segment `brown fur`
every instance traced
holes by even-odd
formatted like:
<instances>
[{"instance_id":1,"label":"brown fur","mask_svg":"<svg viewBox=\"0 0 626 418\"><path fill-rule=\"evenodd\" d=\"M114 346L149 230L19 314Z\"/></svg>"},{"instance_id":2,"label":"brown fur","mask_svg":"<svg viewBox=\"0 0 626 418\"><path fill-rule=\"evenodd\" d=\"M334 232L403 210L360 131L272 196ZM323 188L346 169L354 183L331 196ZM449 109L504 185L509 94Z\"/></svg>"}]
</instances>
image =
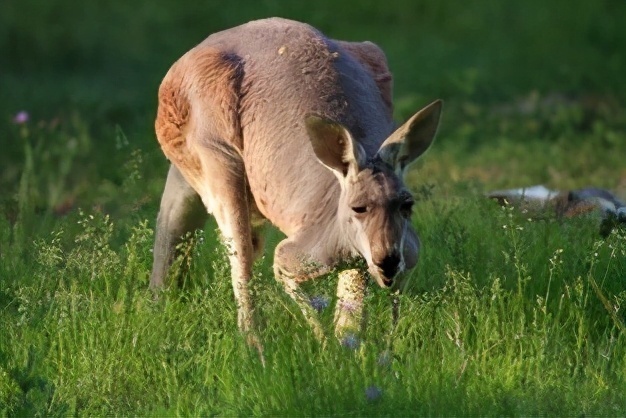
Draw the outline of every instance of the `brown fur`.
<instances>
[{"instance_id":1,"label":"brown fur","mask_svg":"<svg viewBox=\"0 0 626 418\"><path fill-rule=\"evenodd\" d=\"M227 54L214 48L196 47L186 54L172 66L161 84L158 95L159 103L155 125L157 137L164 153L181 171L187 180L194 186L204 177L196 148L197 144L187 140L190 128L201 129L203 125L201 121L208 113L212 115L212 130L219 133L221 138L241 151L243 145L239 117L240 86L243 74L241 63L236 56ZM195 114L191 107L192 101L194 108Z\"/></svg>"}]
</instances>

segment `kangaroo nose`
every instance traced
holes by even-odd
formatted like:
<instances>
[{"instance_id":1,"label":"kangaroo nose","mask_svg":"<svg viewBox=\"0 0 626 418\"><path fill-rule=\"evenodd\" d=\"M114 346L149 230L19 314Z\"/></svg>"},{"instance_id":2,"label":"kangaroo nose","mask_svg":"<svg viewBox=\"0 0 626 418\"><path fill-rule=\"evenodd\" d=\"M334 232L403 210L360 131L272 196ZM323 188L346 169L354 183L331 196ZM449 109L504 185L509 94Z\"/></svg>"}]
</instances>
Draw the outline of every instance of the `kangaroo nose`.
<instances>
[{"instance_id":1,"label":"kangaroo nose","mask_svg":"<svg viewBox=\"0 0 626 418\"><path fill-rule=\"evenodd\" d=\"M393 278L398 272L400 261L400 256L396 253L385 256L381 263L377 263L377 265L382 271L384 275L387 280L383 280L389 287L393 282Z\"/></svg>"}]
</instances>

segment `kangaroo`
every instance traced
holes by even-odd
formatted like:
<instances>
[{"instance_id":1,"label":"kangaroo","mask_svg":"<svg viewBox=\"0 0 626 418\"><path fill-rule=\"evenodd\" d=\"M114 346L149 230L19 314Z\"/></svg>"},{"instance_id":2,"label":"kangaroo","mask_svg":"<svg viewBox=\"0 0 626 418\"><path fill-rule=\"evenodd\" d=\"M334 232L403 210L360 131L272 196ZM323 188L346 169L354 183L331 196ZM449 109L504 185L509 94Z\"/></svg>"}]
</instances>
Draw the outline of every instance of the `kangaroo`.
<instances>
[{"instance_id":1,"label":"kangaroo","mask_svg":"<svg viewBox=\"0 0 626 418\"><path fill-rule=\"evenodd\" d=\"M371 42L348 42L329 39L308 24L277 18L254 21L211 35L175 62L160 85L155 129L161 148L171 163L157 220L151 288L163 287L177 245L185 234L203 226L209 213L214 215L229 255L234 294L238 309L238 325L250 343L260 349L248 286L254 260L263 250L262 224L268 220L287 236L274 250L274 274L289 296L296 301L316 332L321 333L308 299L298 285L328 272L339 263L358 256L366 262L371 275L382 288L403 289L403 272L417 264L420 241L410 222L414 200L401 178L408 165L428 149L436 134L442 108L440 99L423 108L396 130L392 117L392 79L383 50Z\"/></svg>"}]
</instances>

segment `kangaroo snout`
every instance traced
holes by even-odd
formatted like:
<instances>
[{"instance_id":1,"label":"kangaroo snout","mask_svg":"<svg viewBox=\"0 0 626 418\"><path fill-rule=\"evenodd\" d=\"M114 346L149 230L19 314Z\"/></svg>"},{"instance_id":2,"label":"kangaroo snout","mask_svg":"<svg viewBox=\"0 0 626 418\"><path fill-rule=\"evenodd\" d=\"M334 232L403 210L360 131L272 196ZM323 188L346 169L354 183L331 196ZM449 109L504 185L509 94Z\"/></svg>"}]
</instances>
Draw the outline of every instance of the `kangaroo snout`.
<instances>
[{"instance_id":1,"label":"kangaroo snout","mask_svg":"<svg viewBox=\"0 0 626 418\"><path fill-rule=\"evenodd\" d=\"M393 279L400 270L400 265L401 259L398 253L393 253L385 256L381 261L376 263L377 267L379 267L383 274L382 280L386 287L391 287L394 281Z\"/></svg>"}]
</instances>

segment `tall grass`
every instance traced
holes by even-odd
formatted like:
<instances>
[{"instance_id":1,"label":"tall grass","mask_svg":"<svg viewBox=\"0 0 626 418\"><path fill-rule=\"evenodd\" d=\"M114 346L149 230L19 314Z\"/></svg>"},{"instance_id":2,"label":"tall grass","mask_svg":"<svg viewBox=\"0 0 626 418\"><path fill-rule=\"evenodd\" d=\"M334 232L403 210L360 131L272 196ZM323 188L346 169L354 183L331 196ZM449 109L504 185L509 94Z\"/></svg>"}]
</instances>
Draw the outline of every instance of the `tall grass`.
<instances>
[{"instance_id":1,"label":"tall grass","mask_svg":"<svg viewBox=\"0 0 626 418\"><path fill-rule=\"evenodd\" d=\"M54 227L31 241L19 231L33 230L34 219L27 216L40 174L25 168L19 214L12 222L2 217L0 244L2 262L0 365L0 404L5 415L93 415L116 414L167 415L477 415L620 415L626 410L625 300L626 234L618 229L605 240L597 238L598 220L593 217L560 223L551 218L531 219L476 196L462 201L448 199L437 186L421 188L415 222L425 244L420 265L414 273L412 290L402 297L400 323L392 329L390 302L385 291L372 289L367 297L368 325L361 345L350 348L331 338L320 345L299 312L272 277L271 255L257 262L253 287L262 322L267 365L263 366L238 332L226 256L210 226L184 252L191 270L181 288L171 288L155 300L147 288L153 238L149 220L134 217L117 222L98 208L78 210L51 222ZM333 298L336 280L333 274L312 288L318 294ZM141 173L143 163L136 153L126 153L128 173ZM117 193L134 196L141 184L132 174ZM321 320L329 330L332 326L332 304L321 313ZM270 231L270 245L281 237ZM33 167L47 156L34 156Z\"/></svg>"}]
</instances>

